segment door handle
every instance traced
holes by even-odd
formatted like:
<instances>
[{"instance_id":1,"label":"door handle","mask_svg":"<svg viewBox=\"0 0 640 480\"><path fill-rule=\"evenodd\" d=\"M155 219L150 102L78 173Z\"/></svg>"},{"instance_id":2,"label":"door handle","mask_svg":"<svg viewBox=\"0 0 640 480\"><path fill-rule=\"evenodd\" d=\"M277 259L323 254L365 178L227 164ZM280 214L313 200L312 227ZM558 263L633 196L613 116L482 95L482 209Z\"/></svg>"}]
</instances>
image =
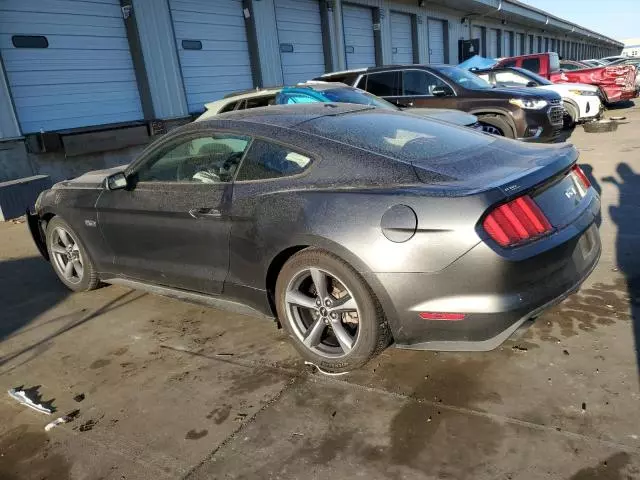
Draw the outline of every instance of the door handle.
<instances>
[{"instance_id":1,"label":"door handle","mask_svg":"<svg viewBox=\"0 0 640 480\"><path fill-rule=\"evenodd\" d=\"M218 218L222 216L220 210L213 208L196 208L189 210L189 215L195 218Z\"/></svg>"}]
</instances>

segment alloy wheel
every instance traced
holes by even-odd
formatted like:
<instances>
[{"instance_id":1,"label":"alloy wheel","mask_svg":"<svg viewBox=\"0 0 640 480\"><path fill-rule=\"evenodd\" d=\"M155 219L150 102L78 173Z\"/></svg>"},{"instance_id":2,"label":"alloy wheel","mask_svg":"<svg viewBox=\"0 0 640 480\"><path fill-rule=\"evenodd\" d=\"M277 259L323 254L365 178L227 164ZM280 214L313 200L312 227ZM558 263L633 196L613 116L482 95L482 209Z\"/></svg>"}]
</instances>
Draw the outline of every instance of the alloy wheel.
<instances>
[{"instance_id":1,"label":"alloy wheel","mask_svg":"<svg viewBox=\"0 0 640 480\"><path fill-rule=\"evenodd\" d=\"M82 281L84 274L84 266L82 256L77 241L72 234L63 228L57 227L53 232L51 238L51 252L55 266L65 280L73 284L77 284Z\"/></svg>"},{"instance_id":2,"label":"alloy wheel","mask_svg":"<svg viewBox=\"0 0 640 480\"><path fill-rule=\"evenodd\" d=\"M482 126L482 131L486 133L492 134L500 136L503 136L503 133L496 127L492 125L484 124Z\"/></svg>"},{"instance_id":3,"label":"alloy wheel","mask_svg":"<svg viewBox=\"0 0 640 480\"><path fill-rule=\"evenodd\" d=\"M316 354L328 358L338 358L349 354L356 345L360 331L360 311L357 303L351 292L344 283L334 275L324 270L316 268L310 268L301 271L294 275L287 287L285 297L287 318L297 337L305 346Z\"/></svg>"}]
</instances>

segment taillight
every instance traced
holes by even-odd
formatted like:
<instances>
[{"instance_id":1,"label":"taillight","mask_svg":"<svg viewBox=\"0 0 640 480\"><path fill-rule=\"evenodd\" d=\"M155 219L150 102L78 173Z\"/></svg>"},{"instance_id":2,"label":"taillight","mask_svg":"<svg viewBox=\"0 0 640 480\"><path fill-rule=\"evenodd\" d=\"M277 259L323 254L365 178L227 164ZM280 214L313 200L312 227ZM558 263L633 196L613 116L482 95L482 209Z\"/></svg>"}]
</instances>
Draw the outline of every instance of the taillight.
<instances>
[{"instance_id":1,"label":"taillight","mask_svg":"<svg viewBox=\"0 0 640 480\"><path fill-rule=\"evenodd\" d=\"M576 164L572 169L572 170L575 175L580 181L586 190L587 189L592 185L582 169Z\"/></svg>"},{"instance_id":2,"label":"taillight","mask_svg":"<svg viewBox=\"0 0 640 480\"><path fill-rule=\"evenodd\" d=\"M490 237L503 247L526 243L551 232L553 227L538 206L529 196L525 195L498 207L489 213L483 223L484 229Z\"/></svg>"}]
</instances>

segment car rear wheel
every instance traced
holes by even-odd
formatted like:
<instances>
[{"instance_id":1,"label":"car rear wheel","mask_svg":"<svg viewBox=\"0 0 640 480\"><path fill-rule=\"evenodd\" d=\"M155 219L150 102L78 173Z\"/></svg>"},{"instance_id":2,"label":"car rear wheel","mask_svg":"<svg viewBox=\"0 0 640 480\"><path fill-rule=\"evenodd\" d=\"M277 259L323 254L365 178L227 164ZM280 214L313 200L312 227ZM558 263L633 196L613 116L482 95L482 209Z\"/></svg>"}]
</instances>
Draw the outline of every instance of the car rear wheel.
<instances>
[{"instance_id":1,"label":"car rear wheel","mask_svg":"<svg viewBox=\"0 0 640 480\"><path fill-rule=\"evenodd\" d=\"M325 371L336 373L346 372L361 366L388 346L391 340L390 329L377 300L365 282L354 269L341 259L326 251L310 248L296 253L283 266L276 283L276 296L279 319L303 358Z\"/></svg>"},{"instance_id":2,"label":"car rear wheel","mask_svg":"<svg viewBox=\"0 0 640 480\"><path fill-rule=\"evenodd\" d=\"M514 138L514 136L511 128L506 120L497 115L482 115L478 118L484 132L492 134L509 138Z\"/></svg>"},{"instance_id":3,"label":"car rear wheel","mask_svg":"<svg viewBox=\"0 0 640 480\"><path fill-rule=\"evenodd\" d=\"M46 241L50 259L55 272L62 282L70 289L74 291L86 291L94 289L98 286L99 280L93 264L75 231L65 221L58 217L55 217L49 221L46 231Z\"/></svg>"}]
</instances>

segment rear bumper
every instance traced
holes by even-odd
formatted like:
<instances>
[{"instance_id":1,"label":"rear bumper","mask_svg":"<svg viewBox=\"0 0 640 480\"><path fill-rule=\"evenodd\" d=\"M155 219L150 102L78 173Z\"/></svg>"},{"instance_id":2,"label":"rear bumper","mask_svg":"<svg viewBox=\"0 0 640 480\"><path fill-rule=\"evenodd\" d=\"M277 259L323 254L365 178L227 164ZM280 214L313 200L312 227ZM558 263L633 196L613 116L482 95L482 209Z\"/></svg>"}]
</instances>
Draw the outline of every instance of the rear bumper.
<instances>
[{"instance_id":1,"label":"rear bumper","mask_svg":"<svg viewBox=\"0 0 640 480\"><path fill-rule=\"evenodd\" d=\"M387 314L395 314L395 318L390 319L397 347L411 349L453 351L484 351L496 348L513 334L523 323L539 315L546 309L560 302L579 288L596 266L601 253L601 245L598 231L594 221L599 209L599 200L595 199L588 209L571 228L574 232L565 233L560 243L550 249L523 259L507 259L498 255L493 249L484 243L478 245L444 270L434 273L376 274L378 280L384 287L392 305L383 305ZM419 312L452 313L464 314L463 320L424 320L419 316Z\"/></svg>"}]
</instances>

